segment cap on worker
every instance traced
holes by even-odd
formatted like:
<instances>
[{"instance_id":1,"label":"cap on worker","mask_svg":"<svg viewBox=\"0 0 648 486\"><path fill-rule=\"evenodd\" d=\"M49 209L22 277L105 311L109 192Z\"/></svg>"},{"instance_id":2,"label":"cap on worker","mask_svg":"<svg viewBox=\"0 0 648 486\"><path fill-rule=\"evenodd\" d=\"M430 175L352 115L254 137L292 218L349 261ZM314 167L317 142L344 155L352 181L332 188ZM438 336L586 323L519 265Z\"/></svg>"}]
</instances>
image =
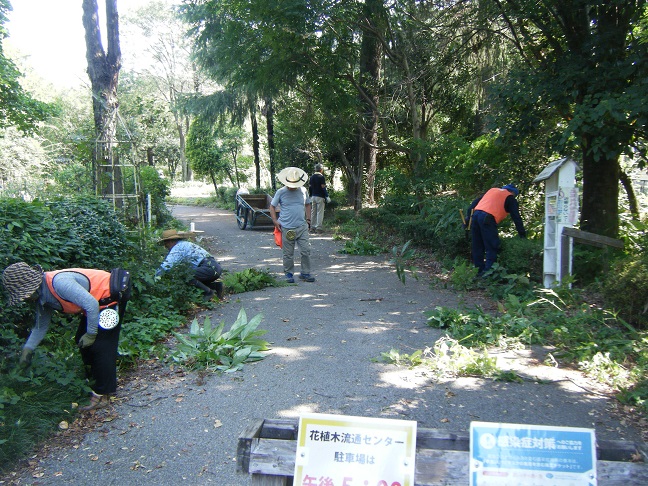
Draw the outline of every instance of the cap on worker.
<instances>
[{"instance_id":1,"label":"cap on worker","mask_svg":"<svg viewBox=\"0 0 648 486\"><path fill-rule=\"evenodd\" d=\"M305 171L299 168L295 167L287 167L280 171L277 175L277 179L284 185L291 188L297 188L303 186L308 180L308 176Z\"/></svg>"},{"instance_id":2,"label":"cap on worker","mask_svg":"<svg viewBox=\"0 0 648 486\"><path fill-rule=\"evenodd\" d=\"M176 229L163 230L162 237L158 241L159 245L165 242L165 241L185 239L189 237L194 235L194 233L190 232L177 231Z\"/></svg>"},{"instance_id":3,"label":"cap on worker","mask_svg":"<svg viewBox=\"0 0 648 486\"><path fill-rule=\"evenodd\" d=\"M502 187L502 188L514 193L515 197L519 195L519 190L512 184L508 184Z\"/></svg>"},{"instance_id":4,"label":"cap on worker","mask_svg":"<svg viewBox=\"0 0 648 486\"><path fill-rule=\"evenodd\" d=\"M3 286L9 295L9 306L15 305L31 296L40 286L43 280L43 270L38 264L33 267L24 262L20 262L7 266L3 272L2 279Z\"/></svg>"}]
</instances>

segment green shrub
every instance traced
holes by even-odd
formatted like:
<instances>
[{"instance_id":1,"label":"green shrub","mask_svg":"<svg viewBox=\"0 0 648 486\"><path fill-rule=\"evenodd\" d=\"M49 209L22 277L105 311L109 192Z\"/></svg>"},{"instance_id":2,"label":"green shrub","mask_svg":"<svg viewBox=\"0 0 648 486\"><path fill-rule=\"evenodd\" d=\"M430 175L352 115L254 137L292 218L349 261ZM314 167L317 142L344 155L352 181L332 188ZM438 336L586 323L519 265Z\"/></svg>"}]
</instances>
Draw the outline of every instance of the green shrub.
<instances>
[{"instance_id":1,"label":"green shrub","mask_svg":"<svg viewBox=\"0 0 648 486\"><path fill-rule=\"evenodd\" d=\"M543 271L543 244L541 240L534 240L515 237L507 238L501 237L501 250L498 256L498 263L510 273L529 276L531 280L539 282L542 281Z\"/></svg>"},{"instance_id":2,"label":"green shrub","mask_svg":"<svg viewBox=\"0 0 648 486\"><path fill-rule=\"evenodd\" d=\"M638 328L643 329L648 329L648 255L644 254L637 257L627 256L613 263L611 269L602 279L599 287L607 306L615 308L621 317Z\"/></svg>"},{"instance_id":3,"label":"green shrub","mask_svg":"<svg viewBox=\"0 0 648 486\"><path fill-rule=\"evenodd\" d=\"M476 281L478 270L473 263L459 257L454 259L453 269L450 278L450 282L453 287L458 290L471 290L477 287Z\"/></svg>"},{"instance_id":4,"label":"green shrub","mask_svg":"<svg viewBox=\"0 0 648 486\"><path fill-rule=\"evenodd\" d=\"M107 270L121 265L124 257L124 250L126 246L126 229L120 221L111 204L106 200L102 200L92 196L80 196L71 198L58 198L46 203L50 210L52 220L55 225L60 236L60 240L65 242L66 246L59 254L63 260L63 267L97 268ZM29 259L29 263L34 263L34 259ZM52 247L53 252L56 248Z\"/></svg>"},{"instance_id":5,"label":"green shrub","mask_svg":"<svg viewBox=\"0 0 648 486\"><path fill-rule=\"evenodd\" d=\"M170 212L167 208L165 202L166 197L170 194L170 188L171 184L168 179L162 178L155 167L145 166L140 169L140 183L142 196L151 195L151 212L157 226L166 226L173 218Z\"/></svg>"},{"instance_id":6,"label":"green shrub","mask_svg":"<svg viewBox=\"0 0 648 486\"><path fill-rule=\"evenodd\" d=\"M78 250L80 242L69 238L68 231L68 225L62 220L63 228L58 228L49 208L42 201L26 202L21 199L7 198L0 198L0 265L3 269L10 264L23 260L33 264L37 263L48 269L58 267L65 263L65 259L61 256Z\"/></svg>"},{"instance_id":7,"label":"green shrub","mask_svg":"<svg viewBox=\"0 0 648 486\"><path fill-rule=\"evenodd\" d=\"M340 253L355 255L363 255L367 256L372 255L377 255L385 252L385 249L379 246L357 233L354 238L346 241L343 249L340 250Z\"/></svg>"},{"instance_id":8,"label":"green shrub","mask_svg":"<svg viewBox=\"0 0 648 486\"><path fill-rule=\"evenodd\" d=\"M361 214L372 226L390 234L396 234L404 240L411 240L415 245L431 249L440 256L451 258L462 255L466 256L470 254L470 244L463 226L459 210L468 206L466 202L453 196L441 196L428 198L416 207L417 211L412 208L405 212L398 212L399 206L390 205L363 210Z\"/></svg>"}]
</instances>

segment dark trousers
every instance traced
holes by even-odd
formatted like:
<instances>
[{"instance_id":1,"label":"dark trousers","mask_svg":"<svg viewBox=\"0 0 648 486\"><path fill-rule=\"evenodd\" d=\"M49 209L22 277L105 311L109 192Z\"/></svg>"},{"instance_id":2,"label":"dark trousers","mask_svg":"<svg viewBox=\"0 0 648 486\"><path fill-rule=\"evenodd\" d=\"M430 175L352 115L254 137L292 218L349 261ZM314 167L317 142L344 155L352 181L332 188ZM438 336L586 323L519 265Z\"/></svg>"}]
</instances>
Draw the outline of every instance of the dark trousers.
<instances>
[{"instance_id":1,"label":"dark trousers","mask_svg":"<svg viewBox=\"0 0 648 486\"><path fill-rule=\"evenodd\" d=\"M86 348L81 349L81 355L84 363L89 370L88 377L92 380L91 387L94 392L101 395L113 393L117 390L117 361L119 337L124 313L127 302L122 302L119 306L119 322L117 326L110 330L106 330L99 327L97 337L93 345ZM76 334L75 341L78 342L87 329L87 318L83 314Z\"/></svg>"},{"instance_id":2,"label":"dark trousers","mask_svg":"<svg viewBox=\"0 0 648 486\"><path fill-rule=\"evenodd\" d=\"M205 286L209 291L209 284L213 282L219 278L222 272L222 269L219 263L212 257L209 257L202 260L200 264L195 268L194 277L189 283L202 289L206 291Z\"/></svg>"},{"instance_id":3,"label":"dark trousers","mask_svg":"<svg viewBox=\"0 0 648 486\"><path fill-rule=\"evenodd\" d=\"M474 265L479 269L479 275L489 270L496 261L500 245L500 241L498 235L497 224L493 216L483 211L479 210L473 212L471 225L472 239L472 256Z\"/></svg>"}]
</instances>

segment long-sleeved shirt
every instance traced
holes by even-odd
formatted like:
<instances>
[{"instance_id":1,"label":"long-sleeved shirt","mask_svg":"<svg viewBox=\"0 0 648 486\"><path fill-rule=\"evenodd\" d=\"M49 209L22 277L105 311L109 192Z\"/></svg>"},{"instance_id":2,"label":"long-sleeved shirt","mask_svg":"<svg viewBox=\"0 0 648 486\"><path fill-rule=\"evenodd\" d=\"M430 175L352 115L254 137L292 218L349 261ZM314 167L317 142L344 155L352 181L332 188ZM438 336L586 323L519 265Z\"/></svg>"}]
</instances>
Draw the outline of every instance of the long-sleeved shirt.
<instances>
[{"instance_id":1,"label":"long-sleeved shirt","mask_svg":"<svg viewBox=\"0 0 648 486\"><path fill-rule=\"evenodd\" d=\"M504 203L504 209L511 217L515 225L516 229L521 237L526 237L526 232L519 211L519 205L515 196L512 194L507 196ZM481 195L474 200L469 207L467 213L467 218L469 220L474 209L482 199L483 195Z\"/></svg>"},{"instance_id":2,"label":"long-sleeved shirt","mask_svg":"<svg viewBox=\"0 0 648 486\"><path fill-rule=\"evenodd\" d=\"M195 269L206 258L212 256L209 252L198 245L186 240L179 240L171 249L160 266L157 270L155 275L158 276L172 268L175 265L182 262L187 263Z\"/></svg>"},{"instance_id":3,"label":"long-sleeved shirt","mask_svg":"<svg viewBox=\"0 0 648 486\"><path fill-rule=\"evenodd\" d=\"M317 197L328 198L329 196L326 186L326 181L324 175L316 171L310 178L309 183L310 195L311 197L315 196Z\"/></svg>"},{"instance_id":4,"label":"long-sleeved shirt","mask_svg":"<svg viewBox=\"0 0 648 486\"><path fill-rule=\"evenodd\" d=\"M60 297L81 307L87 318L87 334L96 334L98 330L99 316L99 303L89 292L89 283L86 277L76 272L63 272L56 274L52 284L55 290ZM24 347L33 350L40 344L47 332L50 325L53 311L62 311L62 306L52 293L43 279L39 292L36 308L34 326Z\"/></svg>"}]
</instances>

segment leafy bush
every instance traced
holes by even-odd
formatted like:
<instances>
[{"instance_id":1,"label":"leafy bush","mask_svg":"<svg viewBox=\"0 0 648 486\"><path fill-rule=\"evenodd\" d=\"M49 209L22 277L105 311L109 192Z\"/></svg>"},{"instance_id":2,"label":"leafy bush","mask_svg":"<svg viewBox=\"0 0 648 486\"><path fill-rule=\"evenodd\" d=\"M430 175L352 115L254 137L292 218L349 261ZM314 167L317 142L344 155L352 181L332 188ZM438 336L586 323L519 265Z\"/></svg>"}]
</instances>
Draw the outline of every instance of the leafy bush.
<instances>
[{"instance_id":1,"label":"leafy bush","mask_svg":"<svg viewBox=\"0 0 648 486\"><path fill-rule=\"evenodd\" d=\"M354 255L377 255L385 252L384 248L380 247L364 237L357 234L354 238L346 241L344 247L339 253L342 253Z\"/></svg>"},{"instance_id":2,"label":"leafy bush","mask_svg":"<svg viewBox=\"0 0 648 486\"><path fill-rule=\"evenodd\" d=\"M59 251L59 255L65 260L64 267L96 268L108 270L121 265L123 261L126 244L126 230L108 201L99 199L93 196L82 196L65 199L61 198L46 202L50 210L52 219L59 232L62 240L71 245L67 251Z\"/></svg>"},{"instance_id":3,"label":"leafy bush","mask_svg":"<svg viewBox=\"0 0 648 486\"><path fill-rule=\"evenodd\" d=\"M431 249L441 256L452 258L456 256L470 254L470 243L462 224L459 209L467 207L467 202L456 197L447 195L429 198L417 205L418 211L398 212L398 208L392 212L393 206L384 206L380 208L372 208L361 211L361 216L367 220L373 226L389 234L396 234L405 240L411 240L416 245Z\"/></svg>"},{"instance_id":4,"label":"leafy bush","mask_svg":"<svg viewBox=\"0 0 648 486\"><path fill-rule=\"evenodd\" d=\"M170 184L169 180L161 177L155 167L149 166L145 166L140 169L140 180L141 190L143 195L151 194L151 212L155 220L157 226L166 226L173 218L165 203L165 199L170 193Z\"/></svg>"},{"instance_id":5,"label":"leafy bush","mask_svg":"<svg viewBox=\"0 0 648 486\"><path fill-rule=\"evenodd\" d=\"M523 239L518 237L507 238L501 237L501 250L498 256L498 262L501 266L506 268L509 273L529 276L533 280L538 282L542 281L543 271L543 244L542 240Z\"/></svg>"},{"instance_id":6,"label":"leafy bush","mask_svg":"<svg viewBox=\"0 0 648 486\"><path fill-rule=\"evenodd\" d=\"M618 310L621 317L641 329L648 329L648 255L644 254L637 257L628 256L613 263L611 271L607 273L601 281L600 290L607 305Z\"/></svg>"},{"instance_id":7,"label":"leafy bush","mask_svg":"<svg viewBox=\"0 0 648 486\"><path fill-rule=\"evenodd\" d=\"M455 289L460 290L471 290L477 287L476 281L478 270L472 263L465 260L460 257L456 257L454 261L453 268L450 278L450 282Z\"/></svg>"},{"instance_id":8,"label":"leafy bush","mask_svg":"<svg viewBox=\"0 0 648 486\"><path fill-rule=\"evenodd\" d=\"M68 241L67 231L58 228L49 208L42 202L37 200L30 203L26 202L21 199L5 198L0 198L0 264L3 269L10 264L23 260L33 263L39 263L45 268L55 268L63 264L64 259L59 255L75 251L79 241ZM43 235L47 235L48 244L43 244L41 240Z\"/></svg>"}]
</instances>

